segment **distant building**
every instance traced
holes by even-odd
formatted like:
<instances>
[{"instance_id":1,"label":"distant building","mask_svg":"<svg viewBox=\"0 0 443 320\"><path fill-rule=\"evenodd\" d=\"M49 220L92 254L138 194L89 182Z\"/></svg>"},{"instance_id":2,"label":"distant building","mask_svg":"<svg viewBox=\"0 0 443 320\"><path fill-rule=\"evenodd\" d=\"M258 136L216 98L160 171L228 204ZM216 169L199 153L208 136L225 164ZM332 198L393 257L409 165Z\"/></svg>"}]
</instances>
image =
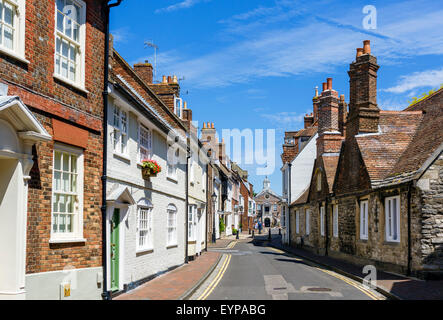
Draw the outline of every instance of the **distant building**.
<instances>
[{"instance_id":1,"label":"distant building","mask_svg":"<svg viewBox=\"0 0 443 320\"><path fill-rule=\"evenodd\" d=\"M256 203L257 214L257 218L264 224L264 227L271 227L280 226L280 222L281 204L282 198L275 192L271 189L271 185L270 180L266 177L263 183L263 190L253 199Z\"/></svg>"}]
</instances>

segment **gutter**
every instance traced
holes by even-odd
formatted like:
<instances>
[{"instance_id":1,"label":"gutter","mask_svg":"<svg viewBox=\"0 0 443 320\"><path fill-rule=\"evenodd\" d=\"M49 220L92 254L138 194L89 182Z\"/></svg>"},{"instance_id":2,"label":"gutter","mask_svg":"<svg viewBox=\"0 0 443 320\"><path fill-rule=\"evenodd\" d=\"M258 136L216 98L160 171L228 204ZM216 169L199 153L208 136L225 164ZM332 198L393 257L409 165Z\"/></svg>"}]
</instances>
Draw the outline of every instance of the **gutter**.
<instances>
[{"instance_id":1,"label":"gutter","mask_svg":"<svg viewBox=\"0 0 443 320\"><path fill-rule=\"evenodd\" d=\"M108 132L107 128L108 116L108 96L109 74L109 53L110 49L109 45L110 35L109 25L110 15L110 9L119 6L123 0L116 0L117 2L109 4L107 0L104 6L105 14L105 44L104 75L103 108L104 106L103 115L103 173L101 178L102 182L102 205L101 209L102 217L102 254L103 276L103 287L102 298L105 300L111 300L111 294L107 289L108 286L107 281L107 243L106 220L107 204L106 195L107 173L107 144Z\"/></svg>"}]
</instances>

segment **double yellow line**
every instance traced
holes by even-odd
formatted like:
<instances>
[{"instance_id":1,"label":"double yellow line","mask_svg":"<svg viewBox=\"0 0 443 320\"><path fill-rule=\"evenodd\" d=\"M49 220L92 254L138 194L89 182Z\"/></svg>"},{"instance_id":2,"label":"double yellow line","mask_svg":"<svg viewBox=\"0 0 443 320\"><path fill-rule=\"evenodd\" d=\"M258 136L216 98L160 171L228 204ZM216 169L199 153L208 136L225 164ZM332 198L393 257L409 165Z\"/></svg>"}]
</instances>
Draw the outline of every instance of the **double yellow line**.
<instances>
[{"instance_id":1,"label":"double yellow line","mask_svg":"<svg viewBox=\"0 0 443 320\"><path fill-rule=\"evenodd\" d=\"M234 248L234 247L237 243L237 241L233 241L230 243L229 244L226 248L226 249L230 249Z\"/></svg>"},{"instance_id":2,"label":"double yellow line","mask_svg":"<svg viewBox=\"0 0 443 320\"><path fill-rule=\"evenodd\" d=\"M228 267L232 256L228 255L225 259L223 264L220 270L217 275L208 287L203 293L197 300L206 300L206 299L212 292L215 289L222 278Z\"/></svg>"},{"instance_id":3,"label":"double yellow line","mask_svg":"<svg viewBox=\"0 0 443 320\"><path fill-rule=\"evenodd\" d=\"M316 267L319 270L328 274L345 282L361 291L374 300L382 300L382 299L374 294L370 291L364 288L362 285L355 283L348 279L334 272Z\"/></svg>"}]
</instances>

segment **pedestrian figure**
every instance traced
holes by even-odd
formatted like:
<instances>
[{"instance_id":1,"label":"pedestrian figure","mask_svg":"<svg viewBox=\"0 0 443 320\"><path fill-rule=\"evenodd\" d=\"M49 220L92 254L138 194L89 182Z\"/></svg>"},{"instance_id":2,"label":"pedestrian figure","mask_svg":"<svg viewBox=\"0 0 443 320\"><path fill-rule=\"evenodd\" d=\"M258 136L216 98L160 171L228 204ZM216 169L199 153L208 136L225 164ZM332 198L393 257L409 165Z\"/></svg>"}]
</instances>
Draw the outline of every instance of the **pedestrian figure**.
<instances>
[{"instance_id":1,"label":"pedestrian figure","mask_svg":"<svg viewBox=\"0 0 443 320\"><path fill-rule=\"evenodd\" d=\"M258 225L259 234L261 234L262 226L261 222L259 220Z\"/></svg>"}]
</instances>

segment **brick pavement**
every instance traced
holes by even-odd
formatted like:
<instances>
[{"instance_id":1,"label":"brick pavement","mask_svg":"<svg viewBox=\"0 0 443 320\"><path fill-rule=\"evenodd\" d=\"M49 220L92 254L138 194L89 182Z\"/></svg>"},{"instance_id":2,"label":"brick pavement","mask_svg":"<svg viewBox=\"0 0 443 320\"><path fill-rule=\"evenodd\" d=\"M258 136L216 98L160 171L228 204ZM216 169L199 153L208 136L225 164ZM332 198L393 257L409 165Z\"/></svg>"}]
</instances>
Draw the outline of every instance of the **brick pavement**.
<instances>
[{"instance_id":1,"label":"brick pavement","mask_svg":"<svg viewBox=\"0 0 443 320\"><path fill-rule=\"evenodd\" d=\"M190 263L150 281L133 290L114 298L114 300L178 300L184 293L195 285L210 269L218 260L221 254L217 252L205 252L194 261L190 262Z\"/></svg>"}]
</instances>

